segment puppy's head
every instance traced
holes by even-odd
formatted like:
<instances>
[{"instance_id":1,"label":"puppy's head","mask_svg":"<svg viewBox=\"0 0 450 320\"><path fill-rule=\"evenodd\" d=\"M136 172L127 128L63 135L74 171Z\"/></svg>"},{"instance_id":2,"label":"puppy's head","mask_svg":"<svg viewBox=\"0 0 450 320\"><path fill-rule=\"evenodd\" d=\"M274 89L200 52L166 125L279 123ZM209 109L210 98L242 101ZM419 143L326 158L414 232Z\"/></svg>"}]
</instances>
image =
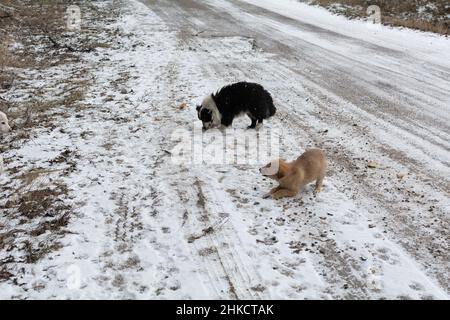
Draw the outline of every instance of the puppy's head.
<instances>
[{"instance_id":1,"label":"puppy's head","mask_svg":"<svg viewBox=\"0 0 450 320\"><path fill-rule=\"evenodd\" d=\"M208 95L203 100L201 105L198 105L196 109L197 110L198 118L202 121L204 130L220 125L221 121L221 116L213 97L213 95Z\"/></svg>"},{"instance_id":2,"label":"puppy's head","mask_svg":"<svg viewBox=\"0 0 450 320\"><path fill-rule=\"evenodd\" d=\"M8 119L6 115L6 114L0 111L0 132L5 133L11 130L11 127L9 125Z\"/></svg>"},{"instance_id":3,"label":"puppy's head","mask_svg":"<svg viewBox=\"0 0 450 320\"><path fill-rule=\"evenodd\" d=\"M278 180L284 177L286 173L287 167L284 159L279 159L278 160L274 160L269 163L263 167L259 169L262 175L275 180Z\"/></svg>"},{"instance_id":4,"label":"puppy's head","mask_svg":"<svg viewBox=\"0 0 450 320\"><path fill-rule=\"evenodd\" d=\"M201 106L197 106L197 111L199 120L201 120L203 124L203 129L206 130L214 126L213 119L213 112L210 110Z\"/></svg>"}]
</instances>

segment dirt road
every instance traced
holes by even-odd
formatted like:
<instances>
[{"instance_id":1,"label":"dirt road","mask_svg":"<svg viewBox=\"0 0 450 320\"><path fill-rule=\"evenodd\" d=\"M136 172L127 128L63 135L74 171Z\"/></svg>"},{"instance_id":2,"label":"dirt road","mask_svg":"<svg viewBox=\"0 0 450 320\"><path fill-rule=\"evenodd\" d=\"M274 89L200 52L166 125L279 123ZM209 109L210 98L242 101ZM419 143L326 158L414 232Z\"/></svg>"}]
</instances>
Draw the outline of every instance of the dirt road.
<instances>
[{"instance_id":1,"label":"dirt road","mask_svg":"<svg viewBox=\"0 0 450 320\"><path fill-rule=\"evenodd\" d=\"M450 242L450 41L441 37L404 30L373 29L361 22L349 22L319 9L289 1L190 0L162 1L146 0L127 4L121 27L125 35L122 46L97 68L98 88L93 88L93 102L96 90L108 90L111 81L118 72L126 72L128 93L102 105L115 120L106 121L102 113L90 113L81 125L96 132L87 145L85 140L74 140L80 169L70 177L79 214L72 227L76 235L69 235L60 255L41 264L59 270L43 282L60 296L72 298L98 297L111 298L324 298L356 299L373 298L450 298L449 246ZM173 165L171 155L177 144L172 138L176 129L195 131L194 124L199 125L194 108L204 95L228 83L241 80L255 81L263 84L273 95L278 111L276 116L265 124L265 128L281 133L281 156L293 159L310 146L324 149L331 163L323 193L313 198L311 186L296 198L278 201L263 200L262 196L273 184L259 175L257 165L192 163ZM60 274L74 263L81 270L81 290L67 290ZM50 294L50 290L41 290L28 296L41 297ZM247 120L239 120L233 126L245 128ZM206 139L217 138L217 132L205 133ZM188 102L187 109L177 109L182 102Z\"/></svg>"}]
</instances>

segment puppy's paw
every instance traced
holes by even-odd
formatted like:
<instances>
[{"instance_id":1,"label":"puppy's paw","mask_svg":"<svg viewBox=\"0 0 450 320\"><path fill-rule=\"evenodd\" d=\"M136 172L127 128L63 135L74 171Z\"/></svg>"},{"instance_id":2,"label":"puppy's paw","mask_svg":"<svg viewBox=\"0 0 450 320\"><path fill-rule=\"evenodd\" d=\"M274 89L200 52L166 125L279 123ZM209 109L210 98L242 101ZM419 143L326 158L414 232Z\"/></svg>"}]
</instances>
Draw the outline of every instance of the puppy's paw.
<instances>
[{"instance_id":1,"label":"puppy's paw","mask_svg":"<svg viewBox=\"0 0 450 320\"><path fill-rule=\"evenodd\" d=\"M322 188L320 187L316 187L313 192L314 194L315 195L316 195L322 191Z\"/></svg>"},{"instance_id":2,"label":"puppy's paw","mask_svg":"<svg viewBox=\"0 0 450 320\"><path fill-rule=\"evenodd\" d=\"M271 198L274 200L278 200L282 198L283 198L283 196L278 194L274 194L276 193L272 194L271 193Z\"/></svg>"}]
</instances>

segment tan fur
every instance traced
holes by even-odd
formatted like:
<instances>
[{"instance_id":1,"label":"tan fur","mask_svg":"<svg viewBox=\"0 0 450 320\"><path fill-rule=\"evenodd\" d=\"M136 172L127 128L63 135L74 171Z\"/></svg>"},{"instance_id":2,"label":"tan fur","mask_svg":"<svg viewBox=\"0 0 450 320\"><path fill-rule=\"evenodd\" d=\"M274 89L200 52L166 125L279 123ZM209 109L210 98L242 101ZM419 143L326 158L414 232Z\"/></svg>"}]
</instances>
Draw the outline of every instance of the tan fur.
<instances>
[{"instance_id":1,"label":"tan fur","mask_svg":"<svg viewBox=\"0 0 450 320\"><path fill-rule=\"evenodd\" d=\"M310 149L301 155L297 160L290 162L280 159L275 163L279 166L273 170L274 166L274 161L259 170L264 175L279 182L279 186L271 190L265 197L271 197L274 199L279 199L285 197L292 197L299 193L307 184L315 181L316 183L314 192L316 193L320 192L327 167L327 162L324 153L318 149Z\"/></svg>"}]
</instances>

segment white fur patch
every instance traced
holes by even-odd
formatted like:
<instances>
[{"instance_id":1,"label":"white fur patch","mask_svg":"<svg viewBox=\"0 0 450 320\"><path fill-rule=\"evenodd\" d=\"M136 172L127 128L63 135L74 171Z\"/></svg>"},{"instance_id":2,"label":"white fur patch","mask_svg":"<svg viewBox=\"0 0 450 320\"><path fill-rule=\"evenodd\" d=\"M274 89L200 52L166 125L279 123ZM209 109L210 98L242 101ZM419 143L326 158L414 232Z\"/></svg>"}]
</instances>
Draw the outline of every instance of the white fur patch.
<instances>
[{"instance_id":1,"label":"white fur patch","mask_svg":"<svg viewBox=\"0 0 450 320\"><path fill-rule=\"evenodd\" d=\"M10 128L8 120L7 115L0 111L0 132L6 133L7 132L11 130L11 126Z\"/></svg>"},{"instance_id":2,"label":"white fur patch","mask_svg":"<svg viewBox=\"0 0 450 320\"><path fill-rule=\"evenodd\" d=\"M212 97L212 95L209 95L205 97L202 103L202 108L204 108L212 111L212 121L214 126L217 126L221 124L221 118L222 118L221 114L218 109L217 106Z\"/></svg>"}]
</instances>

